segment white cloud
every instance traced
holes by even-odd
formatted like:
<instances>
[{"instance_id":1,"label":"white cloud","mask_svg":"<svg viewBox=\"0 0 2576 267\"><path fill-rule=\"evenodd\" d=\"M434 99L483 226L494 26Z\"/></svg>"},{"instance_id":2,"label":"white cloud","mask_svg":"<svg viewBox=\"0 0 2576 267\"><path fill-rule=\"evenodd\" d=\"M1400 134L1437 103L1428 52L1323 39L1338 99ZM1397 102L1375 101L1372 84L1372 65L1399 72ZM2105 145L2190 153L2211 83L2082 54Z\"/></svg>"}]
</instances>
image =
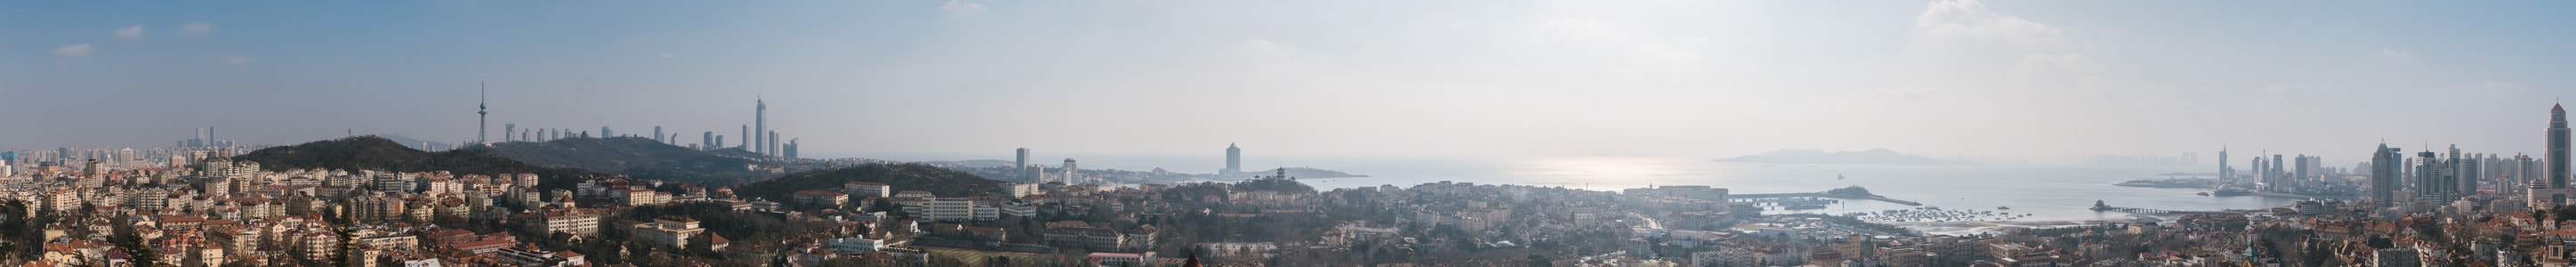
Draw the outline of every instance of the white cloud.
<instances>
[{"instance_id":1,"label":"white cloud","mask_svg":"<svg viewBox=\"0 0 2576 267\"><path fill-rule=\"evenodd\" d=\"M59 56L68 57L83 57L92 54L94 51L90 44L81 44L71 45L60 47L54 50L53 53Z\"/></svg>"},{"instance_id":2,"label":"white cloud","mask_svg":"<svg viewBox=\"0 0 2576 267\"><path fill-rule=\"evenodd\" d=\"M1873 90L1856 93L1857 97L1873 99L1920 100L1929 99L1952 93L1952 90L1946 88L1934 87L1901 86L1901 87Z\"/></svg>"},{"instance_id":3,"label":"white cloud","mask_svg":"<svg viewBox=\"0 0 2576 267\"><path fill-rule=\"evenodd\" d=\"M225 56L223 58L224 62L234 65L244 65L253 63L257 62L253 58L242 56Z\"/></svg>"},{"instance_id":4,"label":"white cloud","mask_svg":"<svg viewBox=\"0 0 2576 267\"><path fill-rule=\"evenodd\" d=\"M1994 12L1975 0L1946 0L1931 3L1926 11L1918 16L1915 26L1920 41L1948 43L1983 40L1988 41L1997 41L2025 48L2047 47L2065 43L2059 36L2060 30L2044 24Z\"/></svg>"},{"instance_id":5,"label":"white cloud","mask_svg":"<svg viewBox=\"0 0 2576 267\"><path fill-rule=\"evenodd\" d=\"M948 13L955 16L969 16L984 13L987 9L983 4L961 1L952 0L945 3L938 8L940 11Z\"/></svg>"},{"instance_id":6,"label":"white cloud","mask_svg":"<svg viewBox=\"0 0 2576 267\"><path fill-rule=\"evenodd\" d=\"M131 27L120 28L113 31L114 36L120 39L141 39L144 35L144 29L141 25L129 26Z\"/></svg>"},{"instance_id":7,"label":"white cloud","mask_svg":"<svg viewBox=\"0 0 2576 267\"><path fill-rule=\"evenodd\" d=\"M213 24L204 22L195 22L184 24L179 26L178 31L178 35L188 35L192 36L197 35L205 35L214 33L217 29L217 26Z\"/></svg>"},{"instance_id":8,"label":"white cloud","mask_svg":"<svg viewBox=\"0 0 2576 267\"><path fill-rule=\"evenodd\" d=\"M2413 55L2412 51L2397 49L2383 48L2378 50L2373 54L2388 59L2402 61L2411 59Z\"/></svg>"}]
</instances>

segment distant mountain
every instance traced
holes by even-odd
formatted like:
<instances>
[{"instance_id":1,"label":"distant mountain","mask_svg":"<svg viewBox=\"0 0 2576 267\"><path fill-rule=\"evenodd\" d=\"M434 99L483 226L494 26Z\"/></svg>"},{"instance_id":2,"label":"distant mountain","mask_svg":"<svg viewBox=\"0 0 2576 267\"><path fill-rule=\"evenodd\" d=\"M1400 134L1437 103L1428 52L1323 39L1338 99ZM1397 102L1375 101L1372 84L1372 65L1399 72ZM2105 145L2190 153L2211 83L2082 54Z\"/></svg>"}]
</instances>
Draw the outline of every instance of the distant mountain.
<instances>
[{"instance_id":1,"label":"distant mountain","mask_svg":"<svg viewBox=\"0 0 2576 267\"><path fill-rule=\"evenodd\" d=\"M854 181L884 183L896 190L923 190L942 197L977 196L1002 192L1001 182L982 178L965 172L918 163L882 163L861 165L843 168L795 173L774 179L735 185L735 194L746 197L757 197L775 201L786 201L793 192L801 190L820 190L839 191L845 183Z\"/></svg>"},{"instance_id":2,"label":"distant mountain","mask_svg":"<svg viewBox=\"0 0 2576 267\"><path fill-rule=\"evenodd\" d=\"M381 170L401 172L449 171L453 173L494 175L509 173L534 173L546 178L538 187L545 189L569 189L573 183L584 177L604 177L612 174L572 168L549 168L531 164L478 150L456 150L437 152L428 152L410 148L390 139L371 135L313 142L297 145L266 148L235 156L233 160L260 163L263 169L274 171L317 168L351 170Z\"/></svg>"},{"instance_id":3,"label":"distant mountain","mask_svg":"<svg viewBox=\"0 0 2576 267\"><path fill-rule=\"evenodd\" d=\"M749 157L753 155L745 151L734 156L676 146L641 137L614 137L610 138L567 138L544 142L507 142L466 148L465 150L484 150L493 154L541 166L576 168L623 175L641 179L664 179L702 185L723 185L767 179L775 176L763 171L752 171L745 166L758 163Z\"/></svg>"},{"instance_id":4,"label":"distant mountain","mask_svg":"<svg viewBox=\"0 0 2576 267\"><path fill-rule=\"evenodd\" d=\"M1792 150L1784 149L1767 153L1714 160L1722 162L1789 164L1860 164L1883 165L1932 164L1946 164L1946 162L1926 157L1902 154L1891 150L1881 148L1862 151L1848 151L1828 152L1820 150Z\"/></svg>"}]
</instances>

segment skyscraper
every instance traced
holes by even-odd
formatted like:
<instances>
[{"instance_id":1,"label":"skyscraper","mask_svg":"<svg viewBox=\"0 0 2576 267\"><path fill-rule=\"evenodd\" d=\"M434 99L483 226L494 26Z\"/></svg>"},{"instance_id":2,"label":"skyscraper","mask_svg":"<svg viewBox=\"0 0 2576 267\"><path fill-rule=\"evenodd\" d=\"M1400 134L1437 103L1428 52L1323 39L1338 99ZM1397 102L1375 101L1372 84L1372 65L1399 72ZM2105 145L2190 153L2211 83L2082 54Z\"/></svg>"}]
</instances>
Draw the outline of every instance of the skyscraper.
<instances>
[{"instance_id":1,"label":"skyscraper","mask_svg":"<svg viewBox=\"0 0 2576 267\"><path fill-rule=\"evenodd\" d=\"M737 141L746 141L744 140L739 140L739 138L747 138L754 135L751 131L750 125L742 125L742 134L737 136ZM750 143L746 143L740 147L747 151L751 151L754 149Z\"/></svg>"},{"instance_id":2,"label":"skyscraper","mask_svg":"<svg viewBox=\"0 0 2576 267\"><path fill-rule=\"evenodd\" d=\"M1221 171L1221 175L1236 175L1241 173L1241 150L1232 143L1231 142L1226 150L1226 165L1225 169Z\"/></svg>"},{"instance_id":3,"label":"skyscraper","mask_svg":"<svg viewBox=\"0 0 2576 267\"><path fill-rule=\"evenodd\" d=\"M2450 150L2454 158L2450 159L2457 177L2455 186L2461 196L2476 195L2478 191L2479 179L2482 174L2480 164L2481 160L2477 154L2461 154L2454 143Z\"/></svg>"},{"instance_id":4,"label":"skyscraper","mask_svg":"<svg viewBox=\"0 0 2576 267\"><path fill-rule=\"evenodd\" d=\"M1078 179L1078 166L1075 159L1071 158L1066 158L1063 164L1063 174L1057 179L1064 182L1067 184L1079 184L1083 183Z\"/></svg>"},{"instance_id":5,"label":"skyscraper","mask_svg":"<svg viewBox=\"0 0 2576 267\"><path fill-rule=\"evenodd\" d=\"M1027 148L1016 148L1015 165L1015 176L1032 181L1036 181L1036 172L1030 169L1031 151Z\"/></svg>"},{"instance_id":6,"label":"skyscraper","mask_svg":"<svg viewBox=\"0 0 2576 267\"><path fill-rule=\"evenodd\" d=\"M2403 160L2398 148L2391 148L2382 142L2372 156L2371 164L2370 197L2381 208L2391 207L2396 200L2393 194L2401 171L2399 169L2403 166L2399 162Z\"/></svg>"},{"instance_id":7,"label":"skyscraper","mask_svg":"<svg viewBox=\"0 0 2576 267\"><path fill-rule=\"evenodd\" d=\"M756 98L756 107L754 127L749 133L753 139L748 145L752 146L753 152L763 155L769 155L767 151L760 147L768 145L759 134L767 132L765 121L765 113L766 107L764 99Z\"/></svg>"},{"instance_id":8,"label":"skyscraper","mask_svg":"<svg viewBox=\"0 0 2576 267\"><path fill-rule=\"evenodd\" d=\"M2557 189L2568 188L2569 170L2569 164L2570 134L2565 112L2560 105L2552 104L2550 126L2547 131L2547 165L2549 169L2547 174L2550 188Z\"/></svg>"},{"instance_id":9,"label":"skyscraper","mask_svg":"<svg viewBox=\"0 0 2576 267\"><path fill-rule=\"evenodd\" d=\"M506 142L517 141L525 141L519 139L523 139L525 138L515 139L512 136L520 134L515 131L515 123L505 123L505 130L503 135Z\"/></svg>"},{"instance_id":10,"label":"skyscraper","mask_svg":"<svg viewBox=\"0 0 2576 267\"><path fill-rule=\"evenodd\" d=\"M664 142L667 140L665 137L662 126L653 126L653 139L657 142Z\"/></svg>"},{"instance_id":11,"label":"skyscraper","mask_svg":"<svg viewBox=\"0 0 2576 267\"><path fill-rule=\"evenodd\" d=\"M764 156L769 157L776 157L780 156L779 145L780 140L779 135L776 131L769 131L767 137L767 142L764 149Z\"/></svg>"},{"instance_id":12,"label":"skyscraper","mask_svg":"<svg viewBox=\"0 0 2576 267\"><path fill-rule=\"evenodd\" d=\"M2233 177L2234 171L2230 168L2228 160L2228 152L2225 146L2222 144L2222 149L2218 154L2219 174L2221 183L2233 182Z\"/></svg>"},{"instance_id":13,"label":"skyscraper","mask_svg":"<svg viewBox=\"0 0 2576 267\"><path fill-rule=\"evenodd\" d=\"M2285 163L2281 154L2272 154L2272 158L2267 163L2270 170L2265 177L2271 181L2266 184L2274 191L2287 191L2288 186L2291 182L2283 166Z\"/></svg>"},{"instance_id":14,"label":"skyscraper","mask_svg":"<svg viewBox=\"0 0 2576 267\"><path fill-rule=\"evenodd\" d=\"M785 159L794 159L798 158L798 143L797 141L802 139L791 139L785 143L781 149L781 156Z\"/></svg>"},{"instance_id":15,"label":"skyscraper","mask_svg":"<svg viewBox=\"0 0 2576 267\"><path fill-rule=\"evenodd\" d=\"M2309 167L2313 163L2307 155L2298 155L2295 159L2295 166L2292 173L2295 178L2291 179L2293 186L2288 191L2295 191L2309 180Z\"/></svg>"},{"instance_id":16,"label":"skyscraper","mask_svg":"<svg viewBox=\"0 0 2576 267\"><path fill-rule=\"evenodd\" d=\"M2527 202L2534 207L2540 209L2554 208L2566 204L2567 196L2574 190L2568 189L2569 169L2569 130L2565 112L2562 106L2553 104L2550 114L2549 127L2546 131L2545 141L2547 149L2543 165L2546 169L2545 184L2535 183L2527 193Z\"/></svg>"},{"instance_id":17,"label":"skyscraper","mask_svg":"<svg viewBox=\"0 0 2576 267\"><path fill-rule=\"evenodd\" d=\"M712 131L707 131L702 134L702 141L700 142L702 150L711 150L720 145L716 141L715 143L716 137Z\"/></svg>"},{"instance_id":18,"label":"skyscraper","mask_svg":"<svg viewBox=\"0 0 2576 267\"><path fill-rule=\"evenodd\" d=\"M2457 196L2457 172L2451 169L2451 164L2437 153L2430 151L2423 151L2418 153L2415 191L2417 200L2426 203L2440 204L2452 200Z\"/></svg>"}]
</instances>

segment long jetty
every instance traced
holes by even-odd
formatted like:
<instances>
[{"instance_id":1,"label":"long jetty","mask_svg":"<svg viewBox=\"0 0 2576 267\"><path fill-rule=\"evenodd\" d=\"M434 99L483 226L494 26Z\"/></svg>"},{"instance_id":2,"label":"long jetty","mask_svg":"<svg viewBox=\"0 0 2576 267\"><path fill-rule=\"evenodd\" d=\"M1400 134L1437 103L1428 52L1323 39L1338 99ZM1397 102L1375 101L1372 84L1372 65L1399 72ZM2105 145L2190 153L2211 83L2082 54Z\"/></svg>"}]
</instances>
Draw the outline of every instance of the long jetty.
<instances>
[{"instance_id":1,"label":"long jetty","mask_svg":"<svg viewBox=\"0 0 2576 267\"><path fill-rule=\"evenodd\" d=\"M1766 198L1814 197L1849 199L1856 199L1829 195L1822 192L1809 192L1807 193L1770 193L1748 194L1730 194L1727 198L1741 198L1745 199ZM1860 199L1874 200L1902 204L1912 206L1922 206L1919 202L1895 199L1873 194L1864 198L1856 198Z\"/></svg>"},{"instance_id":2,"label":"long jetty","mask_svg":"<svg viewBox=\"0 0 2576 267\"><path fill-rule=\"evenodd\" d=\"M2136 214L2226 214L2243 213L2238 211L2186 211L2166 210L2139 208L2117 207L2108 207L2096 211L2112 211Z\"/></svg>"}]
</instances>

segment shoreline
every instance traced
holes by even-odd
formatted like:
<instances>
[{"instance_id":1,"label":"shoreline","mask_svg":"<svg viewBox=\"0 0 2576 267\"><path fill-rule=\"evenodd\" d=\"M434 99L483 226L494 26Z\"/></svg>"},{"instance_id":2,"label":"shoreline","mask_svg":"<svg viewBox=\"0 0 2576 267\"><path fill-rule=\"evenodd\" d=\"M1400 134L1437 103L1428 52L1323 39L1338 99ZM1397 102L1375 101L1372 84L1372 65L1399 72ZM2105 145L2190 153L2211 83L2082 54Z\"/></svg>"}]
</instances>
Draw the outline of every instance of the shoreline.
<instances>
[{"instance_id":1,"label":"shoreline","mask_svg":"<svg viewBox=\"0 0 2576 267\"><path fill-rule=\"evenodd\" d=\"M1891 225L1919 231L1927 235L1950 235L1959 236L1981 234L1997 234L2010 229L2041 229L2097 225L2109 223L2120 223L2135 222L2139 216L2131 214L2130 218L2122 219L2049 220L2040 220L2022 221L2016 220L1937 222L1912 222L1868 221L1866 222Z\"/></svg>"}]
</instances>

